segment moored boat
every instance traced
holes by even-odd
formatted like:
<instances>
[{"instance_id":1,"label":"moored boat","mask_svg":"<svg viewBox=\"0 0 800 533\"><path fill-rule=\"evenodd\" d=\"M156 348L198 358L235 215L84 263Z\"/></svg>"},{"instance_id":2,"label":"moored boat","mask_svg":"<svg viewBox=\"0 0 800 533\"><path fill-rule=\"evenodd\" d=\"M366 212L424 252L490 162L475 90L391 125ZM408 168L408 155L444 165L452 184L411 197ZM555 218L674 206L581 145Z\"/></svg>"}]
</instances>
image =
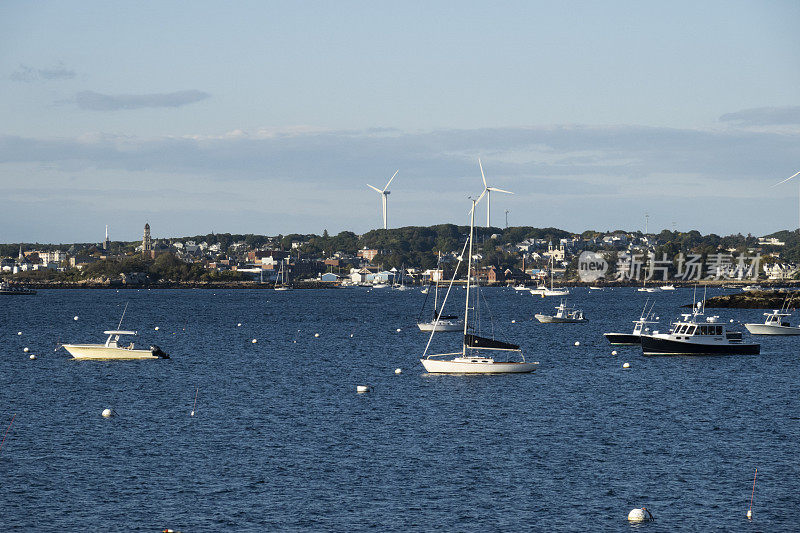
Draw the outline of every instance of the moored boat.
<instances>
[{"instance_id":1,"label":"moored boat","mask_svg":"<svg viewBox=\"0 0 800 533\"><path fill-rule=\"evenodd\" d=\"M76 359L112 360L117 359L157 359L161 358L168 359L168 355L162 351L159 347L154 345L146 350L134 348L134 343L132 342L127 346L121 346L119 341L122 336L135 336L139 334L135 331L119 330L110 330L103 333L109 335L104 344L67 344L61 345Z\"/></svg>"}]
</instances>

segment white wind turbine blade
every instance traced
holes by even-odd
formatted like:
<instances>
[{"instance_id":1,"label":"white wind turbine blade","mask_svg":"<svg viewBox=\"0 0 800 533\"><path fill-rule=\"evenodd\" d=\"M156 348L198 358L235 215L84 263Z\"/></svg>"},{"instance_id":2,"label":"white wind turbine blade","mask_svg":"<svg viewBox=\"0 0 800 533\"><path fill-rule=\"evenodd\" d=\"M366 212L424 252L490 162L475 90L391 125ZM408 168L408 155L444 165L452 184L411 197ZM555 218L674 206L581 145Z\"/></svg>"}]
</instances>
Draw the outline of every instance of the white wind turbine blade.
<instances>
[{"instance_id":1,"label":"white wind turbine blade","mask_svg":"<svg viewBox=\"0 0 800 533\"><path fill-rule=\"evenodd\" d=\"M795 177L799 175L800 175L800 171L798 171L798 172L787 178L778 183L775 184L771 187L774 187L780 185L789 181Z\"/></svg>"},{"instance_id":2,"label":"white wind turbine blade","mask_svg":"<svg viewBox=\"0 0 800 533\"><path fill-rule=\"evenodd\" d=\"M387 190L390 184L394 178L399 172L399 168L393 175L387 183L383 190L378 192L383 192Z\"/></svg>"},{"instance_id":3,"label":"white wind turbine blade","mask_svg":"<svg viewBox=\"0 0 800 533\"><path fill-rule=\"evenodd\" d=\"M488 187L485 177L480 158L478 160L482 178L484 186L484 189L487 189Z\"/></svg>"},{"instance_id":4,"label":"white wind turbine blade","mask_svg":"<svg viewBox=\"0 0 800 533\"><path fill-rule=\"evenodd\" d=\"M380 193L384 192L380 189L369 184L367 184L367 186L379 193Z\"/></svg>"},{"instance_id":5,"label":"white wind turbine blade","mask_svg":"<svg viewBox=\"0 0 800 533\"><path fill-rule=\"evenodd\" d=\"M499 192L509 194L515 194L515 193L501 189L493 187L487 187L487 190L493 192Z\"/></svg>"}]
</instances>

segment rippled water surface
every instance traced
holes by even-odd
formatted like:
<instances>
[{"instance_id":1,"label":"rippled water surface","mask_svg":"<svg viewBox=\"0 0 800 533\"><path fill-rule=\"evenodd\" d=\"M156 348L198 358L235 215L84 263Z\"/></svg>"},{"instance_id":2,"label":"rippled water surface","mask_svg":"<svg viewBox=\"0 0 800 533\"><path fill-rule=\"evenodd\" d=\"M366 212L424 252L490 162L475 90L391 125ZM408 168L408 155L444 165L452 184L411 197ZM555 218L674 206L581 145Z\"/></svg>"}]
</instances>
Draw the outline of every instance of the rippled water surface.
<instances>
[{"instance_id":1,"label":"rippled water surface","mask_svg":"<svg viewBox=\"0 0 800 533\"><path fill-rule=\"evenodd\" d=\"M532 316L559 303L506 289L483 290L490 308L481 315L484 327L493 321L496 337L523 345L527 359L541 362L535 374L467 377L425 375L418 360L428 338L414 327L424 296L418 292L356 289L275 292L264 290L41 291L35 296L0 297L0 431L16 416L0 453L3 531L159 531L166 528L184 531L348 530L407 531L624 530L629 509L645 505L653 510L657 522L638 526L655 531L787 531L800 529L799 399L800 338L764 338L761 356L644 358L636 348L610 347L601 335L606 331L627 331L649 295L628 288L597 292L575 289L570 301L582 306L591 322L577 325L539 324ZM140 331L139 345L157 344L173 357L169 360L98 362L71 360L57 342L103 342L102 330L115 328L126 302L129 306L122 327ZM663 328L692 297L691 289L656 295ZM761 310L717 310L722 320L760 321ZM458 334L440 334L434 340L435 349L450 351L461 346ZM745 520L756 466L758 471L752 522ZM371 394L355 394L357 384L373 385ZM110 420L100 417L106 407L117 412ZM189 416L198 387L195 417ZM25 346L40 357L30 361Z\"/></svg>"}]
</instances>

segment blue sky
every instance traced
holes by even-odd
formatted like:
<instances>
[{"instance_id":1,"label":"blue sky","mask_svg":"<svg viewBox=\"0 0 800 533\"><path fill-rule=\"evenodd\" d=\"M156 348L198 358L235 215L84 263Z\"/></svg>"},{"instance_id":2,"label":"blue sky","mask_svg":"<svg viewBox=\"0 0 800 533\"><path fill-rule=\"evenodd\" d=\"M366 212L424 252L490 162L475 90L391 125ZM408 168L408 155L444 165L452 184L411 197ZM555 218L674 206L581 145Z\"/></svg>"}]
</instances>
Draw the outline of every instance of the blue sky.
<instances>
[{"instance_id":1,"label":"blue sky","mask_svg":"<svg viewBox=\"0 0 800 533\"><path fill-rule=\"evenodd\" d=\"M555 226L570 230L643 229L645 212L650 214L650 228L762 234L798 226L798 185L770 186L800 170L800 3L794 2L384 2L9 2L0 3L0 181L5 201L0 220L0 241L72 242L101 240L106 223L114 239L135 240L148 220L156 237L214 232L263 233L366 231L381 225L379 196L365 184L382 185L399 168L389 200L389 226L465 223L469 195L480 194L479 156L491 184L517 193L492 196L493 224L503 226L505 209L511 225Z\"/></svg>"}]
</instances>

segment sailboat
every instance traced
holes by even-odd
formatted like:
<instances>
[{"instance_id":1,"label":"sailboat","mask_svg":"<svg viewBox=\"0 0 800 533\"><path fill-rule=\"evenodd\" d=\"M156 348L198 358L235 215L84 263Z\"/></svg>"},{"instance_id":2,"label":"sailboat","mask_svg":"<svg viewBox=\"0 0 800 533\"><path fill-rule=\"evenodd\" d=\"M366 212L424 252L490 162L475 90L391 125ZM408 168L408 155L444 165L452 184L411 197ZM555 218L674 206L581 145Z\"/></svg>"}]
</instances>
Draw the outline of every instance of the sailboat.
<instances>
[{"instance_id":1,"label":"sailboat","mask_svg":"<svg viewBox=\"0 0 800 533\"><path fill-rule=\"evenodd\" d=\"M469 238L461 254L450 284L451 288L459 267L463 261L464 252L468 250L467 275L463 337L461 350L457 352L434 354L427 353L436 330L431 332L427 345L420 361L427 372L432 373L472 374L501 373L528 373L534 371L538 364L525 361L523 353L518 345L479 336L470 332L469 322L470 300L470 288L472 277L472 248L473 242L475 206L484 194L477 199L472 201L472 208L470 212L470 231ZM521 361L496 361L493 356L489 356L486 352L495 352L518 356ZM446 303L447 295L442 304ZM439 322L437 317L435 324Z\"/></svg>"},{"instance_id":2,"label":"sailboat","mask_svg":"<svg viewBox=\"0 0 800 533\"><path fill-rule=\"evenodd\" d=\"M419 329L426 332L430 331L447 332L459 331L463 329L463 323L457 315L442 315L444 305L440 309L438 303L439 281L440 276L438 274L434 290L434 294L433 319L427 322L421 322L422 313L425 307L426 298L421 309L417 324ZM441 262L441 251L437 263L437 271ZM448 289L448 296L452 285L452 281Z\"/></svg>"},{"instance_id":3,"label":"sailboat","mask_svg":"<svg viewBox=\"0 0 800 533\"><path fill-rule=\"evenodd\" d=\"M530 293L534 296L539 296L543 297L550 296L565 296L569 295L569 290L566 288L554 289L553 284L554 257L551 254L550 261L551 262L550 269L550 285L549 290L542 281L536 288L530 289Z\"/></svg>"},{"instance_id":4,"label":"sailboat","mask_svg":"<svg viewBox=\"0 0 800 533\"><path fill-rule=\"evenodd\" d=\"M288 282L288 268L285 268L285 260L282 260L280 266L277 276L275 285L274 290L279 291L286 291L291 289L291 288Z\"/></svg>"},{"instance_id":5,"label":"sailboat","mask_svg":"<svg viewBox=\"0 0 800 533\"><path fill-rule=\"evenodd\" d=\"M393 290L405 291L410 289L410 287L406 286L404 283L404 276L405 268L404 265L401 269L400 274L400 283L392 286Z\"/></svg>"}]
</instances>

